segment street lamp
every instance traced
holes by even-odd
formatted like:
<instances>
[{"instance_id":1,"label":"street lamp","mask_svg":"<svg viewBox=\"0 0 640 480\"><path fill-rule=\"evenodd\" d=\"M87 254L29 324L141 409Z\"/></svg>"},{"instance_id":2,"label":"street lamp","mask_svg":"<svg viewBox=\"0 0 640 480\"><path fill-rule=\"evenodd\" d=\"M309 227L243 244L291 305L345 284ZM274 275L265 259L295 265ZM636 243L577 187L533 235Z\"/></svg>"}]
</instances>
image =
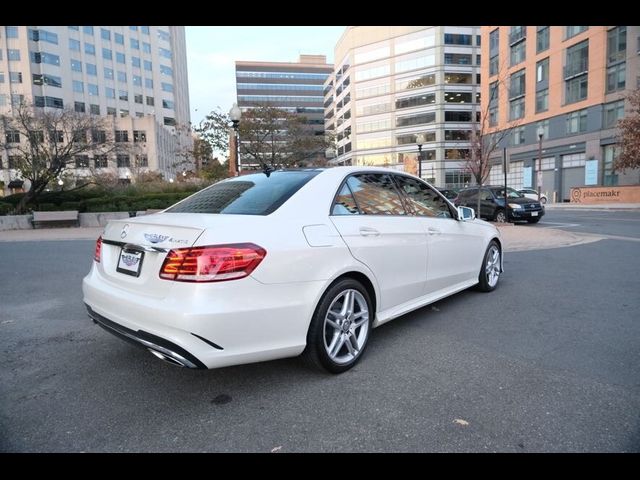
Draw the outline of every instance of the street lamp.
<instances>
[{"instance_id":1,"label":"street lamp","mask_svg":"<svg viewBox=\"0 0 640 480\"><path fill-rule=\"evenodd\" d=\"M421 133L416 136L416 141L418 148L419 152L418 159L418 177L422 179L422 147L424 143L426 143L427 139L425 134Z\"/></svg>"},{"instance_id":2,"label":"street lamp","mask_svg":"<svg viewBox=\"0 0 640 480\"><path fill-rule=\"evenodd\" d=\"M229 112L229 116L233 124L233 129L235 133L235 157L236 171L236 175L239 175L240 168L239 155L239 139L238 132L239 122L241 118L241 111L236 102L234 102L232 107Z\"/></svg>"},{"instance_id":3,"label":"street lamp","mask_svg":"<svg viewBox=\"0 0 640 480\"><path fill-rule=\"evenodd\" d=\"M538 200L540 201L541 196L542 180L541 160L542 150L542 141L544 134L544 128L540 125L537 129L537 134L539 142L538 149L538 161L537 176L537 180Z\"/></svg>"}]
</instances>

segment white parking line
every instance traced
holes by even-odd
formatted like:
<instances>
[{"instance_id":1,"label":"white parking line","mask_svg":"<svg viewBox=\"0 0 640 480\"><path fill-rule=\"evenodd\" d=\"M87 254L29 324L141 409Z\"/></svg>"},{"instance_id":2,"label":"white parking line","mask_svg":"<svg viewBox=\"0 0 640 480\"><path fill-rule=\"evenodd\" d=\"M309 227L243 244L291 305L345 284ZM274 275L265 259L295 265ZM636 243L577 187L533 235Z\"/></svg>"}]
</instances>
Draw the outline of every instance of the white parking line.
<instances>
[{"instance_id":1,"label":"white parking line","mask_svg":"<svg viewBox=\"0 0 640 480\"><path fill-rule=\"evenodd\" d=\"M581 226L581 224L569 223L565 223L549 222L545 221L541 223L543 224L541 225L550 225L548 226L542 226L539 228L550 228L569 227L577 227Z\"/></svg>"}]
</instances>

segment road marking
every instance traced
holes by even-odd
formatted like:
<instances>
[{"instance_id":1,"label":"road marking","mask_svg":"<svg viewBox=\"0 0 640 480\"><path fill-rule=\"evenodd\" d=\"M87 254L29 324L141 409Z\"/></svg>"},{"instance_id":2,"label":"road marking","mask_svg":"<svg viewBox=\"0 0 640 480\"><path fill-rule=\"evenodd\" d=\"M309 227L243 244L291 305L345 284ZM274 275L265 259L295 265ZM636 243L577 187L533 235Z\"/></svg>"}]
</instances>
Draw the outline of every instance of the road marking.
<instances>
[{"instance_id":1,"label":"road marking","mask_svg":"<svg viewBox=\"0 0 640 480\"><path fill-rule=\"evenodd\" d=\"M640 238L634 237L619 236L615 235L599 234L592 234L592 236L598 236L607 239L617 240L628 241L640 242ZM590 235L588 234L584 234L577 232L573 232L571 233L575 233L579 235Z\"/></svg>"},{"instance_id":2,"label":"road marking","mask_svg":"<svg viewBox=\"0 0 640 480\"><path fill-rule=\"evenodd\" d=\"M581 226L581 224L569 223L564 223L548 222L546 221L541 224L543 225L554 225L552 226L543 226L539 228L558 228L558 226L563 227L577 227Z\"/></svg>"}]
</instances>

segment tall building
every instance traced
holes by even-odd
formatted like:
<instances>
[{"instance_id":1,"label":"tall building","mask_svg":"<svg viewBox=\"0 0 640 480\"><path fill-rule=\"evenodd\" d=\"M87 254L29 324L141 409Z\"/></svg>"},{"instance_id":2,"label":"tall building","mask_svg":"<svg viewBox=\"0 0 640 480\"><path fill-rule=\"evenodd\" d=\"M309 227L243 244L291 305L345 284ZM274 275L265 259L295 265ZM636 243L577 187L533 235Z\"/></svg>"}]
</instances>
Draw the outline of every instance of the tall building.
<instances>
[{"instance_id":1,"label":"tall building","mask_svg":"<svg viewBox=\"0 0 640 480\"><path fill-rule=\"evenodd\" d=\"M345 31L335 47L336 66L333 74L325 83L325 128L336 135L337 156L332 162L336 164L359 165L385 165L417 173L418 135L422 133L421 176L438 186L462 186L469 183L471 177L465 167L471 131L477 124L479 113L480 26L350 26Z\"/></svg>"},{"instance_id":2,"label":"tall building","mask_svg":"<svg viewBox=\"0 0 640 480\"><path fill-rule=\"evenodd\" d=\"M508 183L514 188L539 186L551 201L569 201L571 187L640 184L639 170L613 173L612 167L616 151L616 121L624 116L625 106L624 96L631 90L640 87L640 75L638 58L640 29L635 26L482 26L482 55L485 60L482 69L482 99L488 99L488 123L492 132L508 130ZM496 154L490 176L490 183L503 183L501 149Z\"/></svg>"},{"instance_id":3,"label":"tall building","mask_svg":"<svg viewBox=\"0 0 640 480\"><path fill-rule=\"evenodd\" d=\"M138 141L148 169L160 171L170 177L175 175L176 150L191 143L188 127L190 122L184 27L168 26L1 26L0 31L0 113L8 113L22 101L49 108L72 108L76 111L94 115L111 116L114 130L127 131L128 141ZM122 156L110 160L123 179L130 173L127 166L133 161ZM0 180L12 180L16 173L11 167L7 153L3 152ZM75 172L79 175L87 174L81 161ZM97 169L105 168L103 161L94 161Z\"/></svg>"},{"instance_id":4,"label":"tall building","mask_svg":"<svg viewBox=\"0 0 640 480\"><path fill-rule=\"evenodd\" d=\"M300 55L298 62L268 62L236 61L236 74L237 102L242 112L261 105L267 105L285 110L292 113L304 116L311 130L317 135L324 135L324 129L323 84L333 69L333 64L326 64L326 55ZM257 167L250 164L249 159L241 159L242 169Z\"/></svg>"}]
</instances>

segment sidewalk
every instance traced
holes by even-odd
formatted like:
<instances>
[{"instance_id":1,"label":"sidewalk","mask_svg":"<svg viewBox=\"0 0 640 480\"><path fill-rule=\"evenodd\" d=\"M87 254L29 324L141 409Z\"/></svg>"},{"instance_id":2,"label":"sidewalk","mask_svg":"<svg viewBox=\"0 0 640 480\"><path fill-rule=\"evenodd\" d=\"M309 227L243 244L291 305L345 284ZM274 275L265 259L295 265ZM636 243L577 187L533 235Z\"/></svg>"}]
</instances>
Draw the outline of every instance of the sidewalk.
<instances>
[{"instance_id":1,"label":"sidewalk","mask_svg":"<svg viewBox=\"0 0 640 480\"><path fill-rule=\"evenodd\" d=\"M573 209L586 211L591 210L603 210L607 211L626 210L640 210L640 203L624 203L588 204L570 203L549 203L545 204L545 210L569 210Z\"/></svg>"},{"instance_id":2,"label":"sidewalk","mask_svg":"<svg viewBox=\"0 0 640 480\"><path fill-rule=\"evenodd\" d=\"M570 246L597 241L604 238L596 235L579 234L551 228L538 228L524 225L502 224L494 224L501 232L506 252L546 249ZM0 231L0 242L37 241L85 240L95 241L103 231L103 227L77 227L75 228L59 228Z\"/></svg>"}]
</instances>

